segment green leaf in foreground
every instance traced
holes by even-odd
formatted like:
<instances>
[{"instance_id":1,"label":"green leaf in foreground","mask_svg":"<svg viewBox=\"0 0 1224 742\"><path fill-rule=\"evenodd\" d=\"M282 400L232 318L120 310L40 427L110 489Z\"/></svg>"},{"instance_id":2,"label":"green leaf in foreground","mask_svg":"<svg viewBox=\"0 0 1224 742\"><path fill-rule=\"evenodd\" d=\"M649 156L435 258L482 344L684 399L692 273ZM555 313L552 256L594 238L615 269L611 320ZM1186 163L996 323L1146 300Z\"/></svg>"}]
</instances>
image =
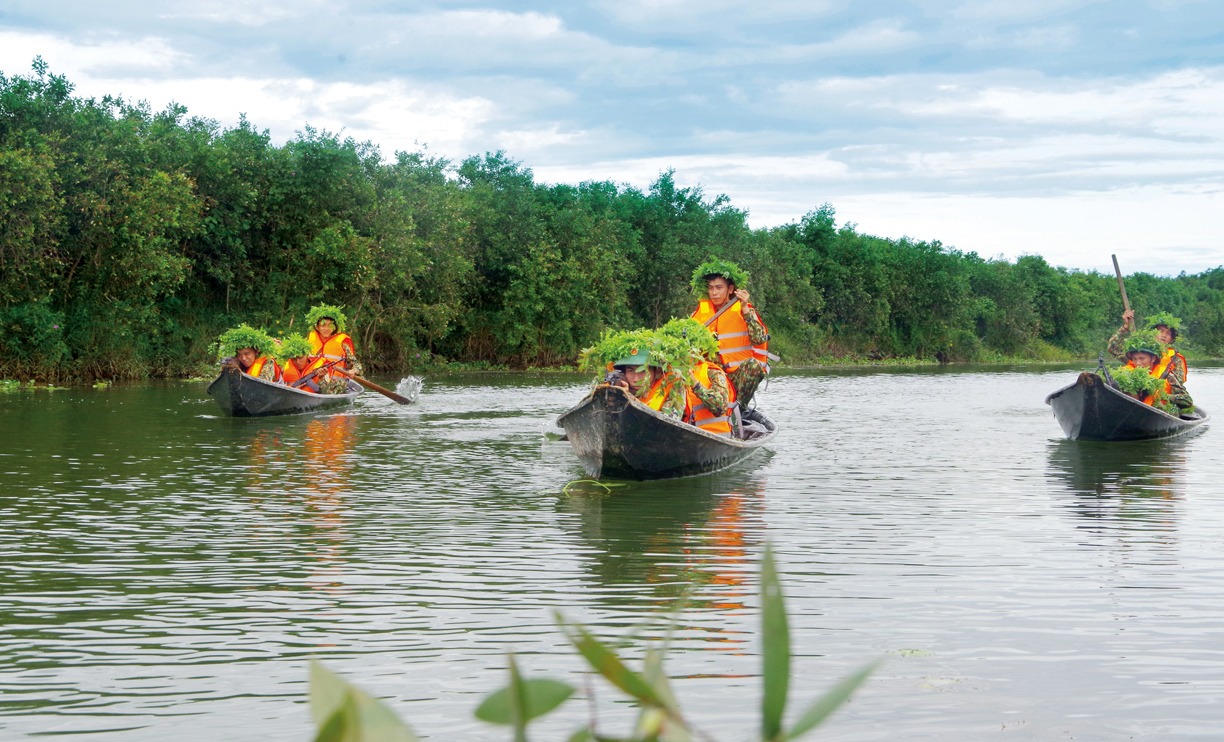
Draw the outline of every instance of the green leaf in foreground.
<instances>
[{"instance_id":1,"label":"green leaf in foreground","mask_svg":"<svg viewBox=\"0 0 1224 742\"><path fill-rule=\"evenodd\" d=\"M525 703L519 714L524 722L529 721L553 710L570 697L576 690L566 683L549 679L528 679L520 681ZM514 722L514 713L512 705L514 695L511 687L507 686L488 696L475 711L475 716L484 721L495 724L509 725Z\"/></svg>"},{"instance_id":2,"label":"green leaf in foreground","mask_svg":"<svg viewBox=\"0 0 1224 742\"><path fill-rule=\"evenodd\" d=\"M315 742L417 742L416 734L385 705L349 683L317 662L312 662L310 668L310 707L312 716L319 729Z\"/></svg>"},{"instance_id":3,"label":"green leaf in foreground","mask_svg":"<svg viewBox=\"0 0 1224 742\"><path fill-rule=\"evenodd\" d=\"M787 702L790 668L789 630L783 597L771 547L767 546L762 560L761 577L763 679L762 712L762 735L764 740L771 742L782 738L783 716Z\"/></svg>"},{"instance_id":4,"label":"green leaf in foreground","mask_svg":"<svg viewBox=\"0 0 1224 742\"><path fill-rule=\"evenodd\" d=\"M614 685L634 698L646 704L667 709L667 703L659 695L648 681L628 668L614 651L607 647L583 627L568 622L559 612L556 618L566 636L579 652L597 672Z\"/></svg>"},{"instance_id":5,"label":"green leaf in foreground","mask_svg":"<svg viewBox=\"0 0 1224 742\"><path fill-rule=\"evenodd\" d=\"M786 739L795 739L805 734L820 724L835 710L846 701L859 686L878 668L881 662L877 661L865 666L849 677L843 680L818 699L800 715L800 717L786 734Z\"/></svg>"}]
</instances>

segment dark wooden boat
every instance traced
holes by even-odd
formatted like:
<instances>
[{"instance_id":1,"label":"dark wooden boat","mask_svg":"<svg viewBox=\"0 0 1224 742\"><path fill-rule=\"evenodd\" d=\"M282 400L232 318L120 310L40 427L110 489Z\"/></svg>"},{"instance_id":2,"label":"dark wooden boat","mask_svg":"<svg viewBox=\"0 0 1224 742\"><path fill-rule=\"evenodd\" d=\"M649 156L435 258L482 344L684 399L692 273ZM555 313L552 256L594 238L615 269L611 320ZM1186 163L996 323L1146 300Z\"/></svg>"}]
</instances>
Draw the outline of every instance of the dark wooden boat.
<instances>
[{"instance_id":1,"label":"dark wooden boat","mask_svg":"<svg viewBox=\"0 0 1224 742\"><path fill-rule=\"evenodd\" d=\"M1108 441L1128 441L1179 436L1194 430L1208 421L1210 415L1200 407L1195 417L1178 417L1165 413L1110 386L1105 378L1095 373L1085 372L1080 374L1076 382L1049 395L1046 400L1067 437L1073 440Z\"/></svg>"},{"instance_id":2,"label":"dark wooden boat","mask_svg":"<svg viewBox=\"0 0 1224 742\"><path fill-rule=\"evenodd\" d=\"M351 403L361 394L362 388L353 381L348 381L348 393L336 395L316 394L254 377L233 368L223 369L219 376L209 385L207 391L216 401L225 414L236 417L254 417L298 413Z\"/></svg>"},{"instance_id":3,"label":"dark wooden boat","mask_svg":"<svg viewBox=\"0 0 1224 742\"><path fill-rule=\"evenodd\" d=\"M775 436L776 425L758 410L744 411L745 428L751 431L747 439L735 439L714 435L654 411L619 387L600 385L585 399L558 419L558 425L566 430L567 438L590 476L597 478L601 476L636 479L654 479L685 476L716 471L732 465L749 456Z\"/></svg>"}]
</instances>

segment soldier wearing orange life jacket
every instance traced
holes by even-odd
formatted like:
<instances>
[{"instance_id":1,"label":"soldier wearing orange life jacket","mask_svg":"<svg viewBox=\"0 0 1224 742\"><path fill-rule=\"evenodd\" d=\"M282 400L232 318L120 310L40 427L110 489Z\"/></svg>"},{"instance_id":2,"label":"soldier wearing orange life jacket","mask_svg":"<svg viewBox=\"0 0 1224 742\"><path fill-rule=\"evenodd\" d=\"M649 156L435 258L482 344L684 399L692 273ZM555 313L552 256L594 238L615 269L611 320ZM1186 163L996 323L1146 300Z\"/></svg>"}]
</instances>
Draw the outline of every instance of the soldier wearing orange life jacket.
<instances>
[{"instance_id":1,"label":"soldier wearing orange life jacket","mask_svg":"<svg viewBox=\"0 0 1224 742\"><path fill-rule=\"evenodd\" d=\"M697 267L693 273L691 285L695 294L705 295L691 317L705 325L717 336L719 348L719 360L737 394L740 404L747 404L753 397L761 381L769 372L769 361L778 359L768 352L768 329L751 303L749 293L742 287L747 284L748 274L729 261L711 260Z\"/></svg>"},{"instance_id":2,"label":"soldier wearing orange life jacket","mask_svg":"<svg viewBox=\"0 0 1224 742\"><path fill-rule=\"evenodd\" d=\"M312 307L307 317L307 324L312 327L307 337L311 344L315 359L325 364L335 361L340 362L315 377L323 377L318 383L320 393L329 394L339 394L347 391L347 377L350 373L360 375L361 368L356 358L355 348L352 339L346 332L347 320L342 310L338 307L327 305L317 305Z\"/></svg>"},{"instance_id":3,"label":"soldier wearing orange life jacket","mask_svg":"<svg viewBox=\"0 0 1224 742\"><path fill-rule=\"evenodd\" d=\"M248 375L275 382L281 380L281 369L271 356L275 348L275 341L261 330L242 324L223 333L219 341L219 349L224 357L221 362L222 367L236 368Z\"/></svg>"},{"instance_id":4,"label":"soldier wearing orange life jacket","mask_svg":"<svg viewBox=\"0 0 1224 742\"><path fill-rule=\"evenodd\" d=\"M280 351L277 356L282 360L282 382L287 385L293 386L307 392L318 393L319 389L318 374L311 378L310 372L323 366L323 361L314 357L314 353L312 345L307 338L295 335L284 338L280 343ZM305 378L304 383L296 383Z\"/></svg>"},{"instance_id":5,"label":"soldier wearing orange life jacket","mask_svg":"<svg viewBox=\"0 0 1224 742\"><path fill-rule=\"evenodd\" d=\"M1167 352L1161 353L1162 346L1167 341L1157 333L1150 331L1141 331L1127 338L1124 347L1125 369L1146 369L1150 376L1164 381L1163 390L1168 399L1176 408L1184 413L1194 412L1194 403L1183 383L1174 374L1174 360ZM1154 393L1141 400L1146 404L1152 405L1156 400Z\"/></svg>"}]
</instances>

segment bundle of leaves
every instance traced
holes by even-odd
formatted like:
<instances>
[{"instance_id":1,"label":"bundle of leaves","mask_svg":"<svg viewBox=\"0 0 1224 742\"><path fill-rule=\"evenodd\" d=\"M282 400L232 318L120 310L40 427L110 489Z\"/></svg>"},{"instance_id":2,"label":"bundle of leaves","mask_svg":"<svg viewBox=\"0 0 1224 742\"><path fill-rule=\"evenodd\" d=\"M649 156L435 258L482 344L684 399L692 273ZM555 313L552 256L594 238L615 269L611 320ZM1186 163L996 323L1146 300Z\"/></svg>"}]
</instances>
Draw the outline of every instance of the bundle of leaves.
<instances>
[{"instance_id":1,"label":"bundle of leaves","mask_svg":"<svg viewBox=\"0 0 1224 742\"><path fill-rule=\"evenodd\" d=\"M1163 355L1164 345L1153 330L1143 330L1132 333L1126 340L1124 348L1127 353L1135 351L1145 351L1153 354L1158 358Z\"/></svg>"},{"instance_id":2,"label":"bundle of leaves","mask_svg":"<svg viewBox=\"0 0 1224 742\"><path fill-rule=\"evenodd\" d=\"M739 288L746 288L749 278L749 274L738 267L735 263L717 258L712 257L697 267L692 274L691 287L694 294L704 296L707 292L707 284L712 276L720 276Z\"/></svg>"},{"instance_id":3,"label":"bundle of leaves","mask_svg":"<svg viewBox=\"0 0 1224 742\"><path fill-rule=\"evenodd\" d=\"M312 345L306 337L299 335L291 335L283 338L280 342L275 355L278 360L283 362L287 360L304 356L310 356L314 354L314 350Z\"/></svg>"},{"instance_id":4,"label":"bundle of leaves","mask_svg":"<svg viewBox=\"0 0 1224 742\"><path fill-rule=\"evenodd\" d=\"M336 332L346 332L347 323L347 319L341 307L331 305L321 304L310 307L307 317L307 324L312 330L320 319L327 318L331 319L336 323Z\"/></svg>"},{"instance_id":5,"label":"bundle of leaves","mask_svg":"<svg viewBox=\"0 0 1224 742\"><path fill-rule=\"evenodd\" d=\"M218 340L218 357L223 358L233 356L242 348L254 348L260 356L275 352L276 346L275 340L262 330L251 327L244 323L223 333Z\"/></svg>"},{"instance_id":6,"label":"bundle of leaves","mask_svg":"<svg viewBox=\"0 0 1224 742\"><path fill-rule=\"evenodd\" d=\"M701 354L707 358L716 358L718 353L718 341L713 332L700 322L691 318L673 318L658 330L659 334L671 337L678 337L686 340Z\"/></svg>"},{"instance_id":7,"label":"bundle of leaves","mask_svg":"<svg viewBox=\"0 0 1224 742\"><path fill-rule=\"evenodd\" d=\"M620 359L646 352L648 357L646 365L661 368L675 383L677 387L687 389L691 384L691 374L708 348L712 336L697 341L683 334L664 334L661 330L641 329L627 331L606 331L596 345L582 351L579 358L579 368L600 372Z\"/></svg>"},{"instance_id":8,"label":"bundle of leaves","mask_svg":"<svg viewBox=\"0 0 1224 742\"><path fill-rule=\"evenodd\" d=\"M1120 390L1125 393L1141 399L1153 394L1159 390L1163 393L1164 380L1150 375L1150 369L1140 368L1128 368L1124 367L1115 371L1112 375Z\"/></svg>"}]
</instances>

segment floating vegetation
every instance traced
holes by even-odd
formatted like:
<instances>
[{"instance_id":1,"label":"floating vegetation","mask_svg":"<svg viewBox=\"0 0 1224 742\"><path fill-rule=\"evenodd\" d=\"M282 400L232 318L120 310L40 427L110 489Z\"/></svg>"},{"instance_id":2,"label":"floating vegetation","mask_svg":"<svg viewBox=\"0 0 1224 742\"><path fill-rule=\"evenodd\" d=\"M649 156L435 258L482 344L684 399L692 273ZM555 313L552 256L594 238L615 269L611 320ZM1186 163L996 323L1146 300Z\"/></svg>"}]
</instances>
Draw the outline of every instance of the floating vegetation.
<instances>
[{"instance_id":1,"label":"floating vegetation","mask_svg":"<svg viewBox=\"0 0 1224 742\"><path fill-rule=\"evenodd\" d=\"M627 487L628 483L605 483L595 479L581 479L571 481L564 486L562 490L562 494L568 496L575 494L571 489L578 485L593 485L604 489L603 493L593 493L596 494L610 494L613 488L620 487Z\"/></svg>"},{"instance_id":2,"label":"floating vegetation","mask_svg":"<svg viewBox=\"0 0 1224 742\"><path fill-rule=\"evenodd\" d=\"M96 382L92 386L96 389L104 389L110 386L112 382L105 380L101 380Z\"/></svg>"}]
</instances>

